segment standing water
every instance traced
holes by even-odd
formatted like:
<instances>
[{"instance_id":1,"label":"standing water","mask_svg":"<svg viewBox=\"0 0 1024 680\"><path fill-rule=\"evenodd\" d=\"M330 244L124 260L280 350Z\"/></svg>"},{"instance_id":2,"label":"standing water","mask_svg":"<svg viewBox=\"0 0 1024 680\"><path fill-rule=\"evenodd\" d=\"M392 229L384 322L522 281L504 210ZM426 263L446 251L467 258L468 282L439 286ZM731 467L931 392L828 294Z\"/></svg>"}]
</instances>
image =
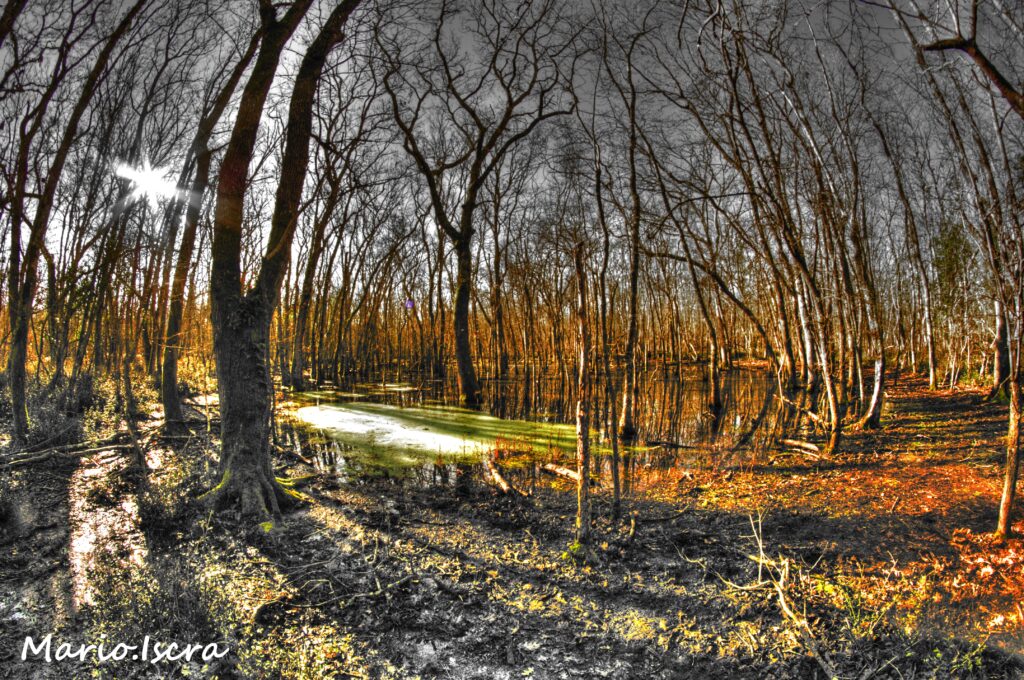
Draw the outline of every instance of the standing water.
<instances>
[{"instance_id":1,"label":"standing water","mask_svg":"<svg viewBox=\"0 0 1024 680\"><path fill-rule=\"evenodd\" d=\"M363 478L385 476L432 484L454 484L456 472L492 456L515 476L545 463L574 467L576 437L571 382L551 379L492 381L488 386L488 406L478 412L457 407L457 391L438 383L358 384L346 391L325 390L292 394L282 407L286 414L286 437L299 453L310 451L316 465L345 481L356 482ZM717 415L709 407L710 385L698 369L668 376L660 372L643 375L637 420L640 435L635 445L621 448L626 482L637 486L679 468L755 463L783 421L793 416L773 394L771 375L764 371L739 369L723 374L723 407ZM603 425L592 433L598 476L609 472L611 450ZM597 423L606 423L610 407L604 393L597 390L593 407Z\"/></svg>"}]
</instances>

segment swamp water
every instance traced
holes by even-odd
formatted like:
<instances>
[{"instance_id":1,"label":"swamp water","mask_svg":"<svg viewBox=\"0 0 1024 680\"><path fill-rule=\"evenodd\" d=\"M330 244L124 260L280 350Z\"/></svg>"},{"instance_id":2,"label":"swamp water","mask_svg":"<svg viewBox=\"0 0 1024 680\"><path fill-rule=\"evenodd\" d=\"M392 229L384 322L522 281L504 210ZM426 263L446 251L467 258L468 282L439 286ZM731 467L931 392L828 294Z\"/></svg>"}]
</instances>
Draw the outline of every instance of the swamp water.
<instances>
[{"instance_id":1,"label":"swamp water","mask_svg":"<svg viewBox=\"0 0 1024 680\"><path fill-rule=\"evenodd\" d=\"M479 411L458 408L455 387L434 382L358 384L348 389L290 393L282 405L282 433L288 447L341 481L357 483L369 477L385 477L421 485L455 485L468 470L479 474L484 457L499 464L511 482L532 488L544 463L553 463L575 469L575 396L571 380L547 379L492 381L486 384L487 405ZM794 412L774 396L771 376L764 371L737 369L722 374L723 409L717 416L708 409L710 386L700 371L692 369L676 373L650 373L643 376L637 401L638 440L634 446L621 447L624 490L638 492L682 468L756 463L776 431L793 425ZM591 436L595 475L604 480L610 479L611 443L595 430ZM597 390L592 407L592 422L606 422L610 406L605 394Z\"/></svg>"}]
</instances>

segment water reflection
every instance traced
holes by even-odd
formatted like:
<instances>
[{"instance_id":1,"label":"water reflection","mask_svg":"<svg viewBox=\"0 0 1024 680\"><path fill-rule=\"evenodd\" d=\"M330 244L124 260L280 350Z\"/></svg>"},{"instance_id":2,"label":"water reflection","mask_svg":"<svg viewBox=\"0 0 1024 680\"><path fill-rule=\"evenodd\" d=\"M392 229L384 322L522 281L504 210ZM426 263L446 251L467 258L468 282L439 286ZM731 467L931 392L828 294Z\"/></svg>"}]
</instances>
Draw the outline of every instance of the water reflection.
<instances>
[{"instance_id":1,"label":"water reflection","mask_svg":"<svg viewBox=\"0 0 1024 680\"><path fill-rule=\"evenodd\" d=\"M483 412L459 409L456 385L435 380L412 383L359 383L340 390L331 389L288 395L285 436L291 446L340 480L354 483L369 476L399 478L417 483L455 487L468 483L467 467L487 456L514 484L532 488L543 474L543 464L557 462L572 465L575 443L574 412L568 405L575 404L575 384L570 380L537 376L516 380L490 381L486 386L487 407ZM622 479L625 493L639 493L687 468L736 466L760 462L779 433L798 430L801 405L774 398L775 382L766 371L739 369L722 374L722 407L716 412L710 408L712 389L706 374L695 369L669 374L654 372L642 376L636 419L639 435L636 446L622 448ZM607 481L611 474L611 453L606 433L615 431L610 421L611 405L602 379L594 391L592 410L595 416L593 457L596 477Z\"/></svg>"}]
</instances>

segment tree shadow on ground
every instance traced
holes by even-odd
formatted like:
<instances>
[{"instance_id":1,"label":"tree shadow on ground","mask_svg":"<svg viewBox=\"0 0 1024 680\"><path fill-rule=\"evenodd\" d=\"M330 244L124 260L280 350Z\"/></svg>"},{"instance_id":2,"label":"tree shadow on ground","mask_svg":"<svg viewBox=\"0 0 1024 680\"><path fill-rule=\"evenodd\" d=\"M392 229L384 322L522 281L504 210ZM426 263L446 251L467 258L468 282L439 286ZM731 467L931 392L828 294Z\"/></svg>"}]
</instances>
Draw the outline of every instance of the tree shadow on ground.
<instances>
[{"instance_id":1,"label":"tree shadow on ground","mask_svg":"<svg viewBox=\"0 0 1024 680\"><path fill-rule=\"evenodd\" d=\"M714 510L692 510L668 522L645 523L630 539L599 518L595 564L580 563L568 555L570 501L561 492L544 490L527 504L495 496L480 487L467 498L441 498L418 487L398 491L391 485L386 500L373 488L331 490L321 495L316 508L289 517L283 538L254 546L286 573L302 573L307 583L332 581L341 592L320 614L350 631L375 651L377 661L428 677L516 677L529 670L536 677L686 677L698 673L736 677L809 677L819 667L803 647L782 633L790 625L776 605L772 590L757 582L757 566L745 556L754 549L747 514ZM814 611L821 640L838 668L863 672L889 664L910 672L973 664L993 678L1014 672L1008 658L976 650L953 630L941 634L921 626L909 634L878 624L871 642L843 633L849 614L841 605L813 595L804 602ZM869 527L852 518L833 519L782 511L763 518L763 539L808 570L835 577L829 570L849 560L880 563L885 546L871 545ZM362 546L386 544L388 558L372 571L374 580L346 584L345 573L358 574L358 561L330 574L308 568L314 563L339 565L354 554L351 547L357 536ZM295 606L314 604L323 593L304 589L295 601L278 603L275 621L285 627ZM679 508L673 503L644 502L642 512L658 517ZM321 537L312 553L296 554L289 548L311 536ZM887 530L923 519L896 514ZM934 648L943 652L945 661L927 656Z\"/></svg>"}]
</instances>

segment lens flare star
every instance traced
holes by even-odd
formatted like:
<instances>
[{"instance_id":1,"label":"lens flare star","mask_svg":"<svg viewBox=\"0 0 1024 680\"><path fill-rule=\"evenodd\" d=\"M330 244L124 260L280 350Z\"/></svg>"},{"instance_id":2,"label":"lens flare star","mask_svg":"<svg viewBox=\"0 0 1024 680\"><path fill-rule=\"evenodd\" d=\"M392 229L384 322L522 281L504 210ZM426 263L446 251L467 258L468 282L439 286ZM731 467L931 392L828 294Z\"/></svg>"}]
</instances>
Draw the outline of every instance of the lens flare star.
<instances>
[{"instance_id":1,"label":"lens flare star","mask_svg":"<svg viewBox=\"0 0 1024 680\"><path fill-rule=\"evenodd\" d=\"M177 188L174 182L167 178L168 168L153 168L148 159L144 159L140 167L136 167L123 163L118 165L115 170L115 175L129 180L135 185L131 197L135 199L146 198L154 208L160 198L169 198L177 194Z\"/></svg>"}]
</instances>

